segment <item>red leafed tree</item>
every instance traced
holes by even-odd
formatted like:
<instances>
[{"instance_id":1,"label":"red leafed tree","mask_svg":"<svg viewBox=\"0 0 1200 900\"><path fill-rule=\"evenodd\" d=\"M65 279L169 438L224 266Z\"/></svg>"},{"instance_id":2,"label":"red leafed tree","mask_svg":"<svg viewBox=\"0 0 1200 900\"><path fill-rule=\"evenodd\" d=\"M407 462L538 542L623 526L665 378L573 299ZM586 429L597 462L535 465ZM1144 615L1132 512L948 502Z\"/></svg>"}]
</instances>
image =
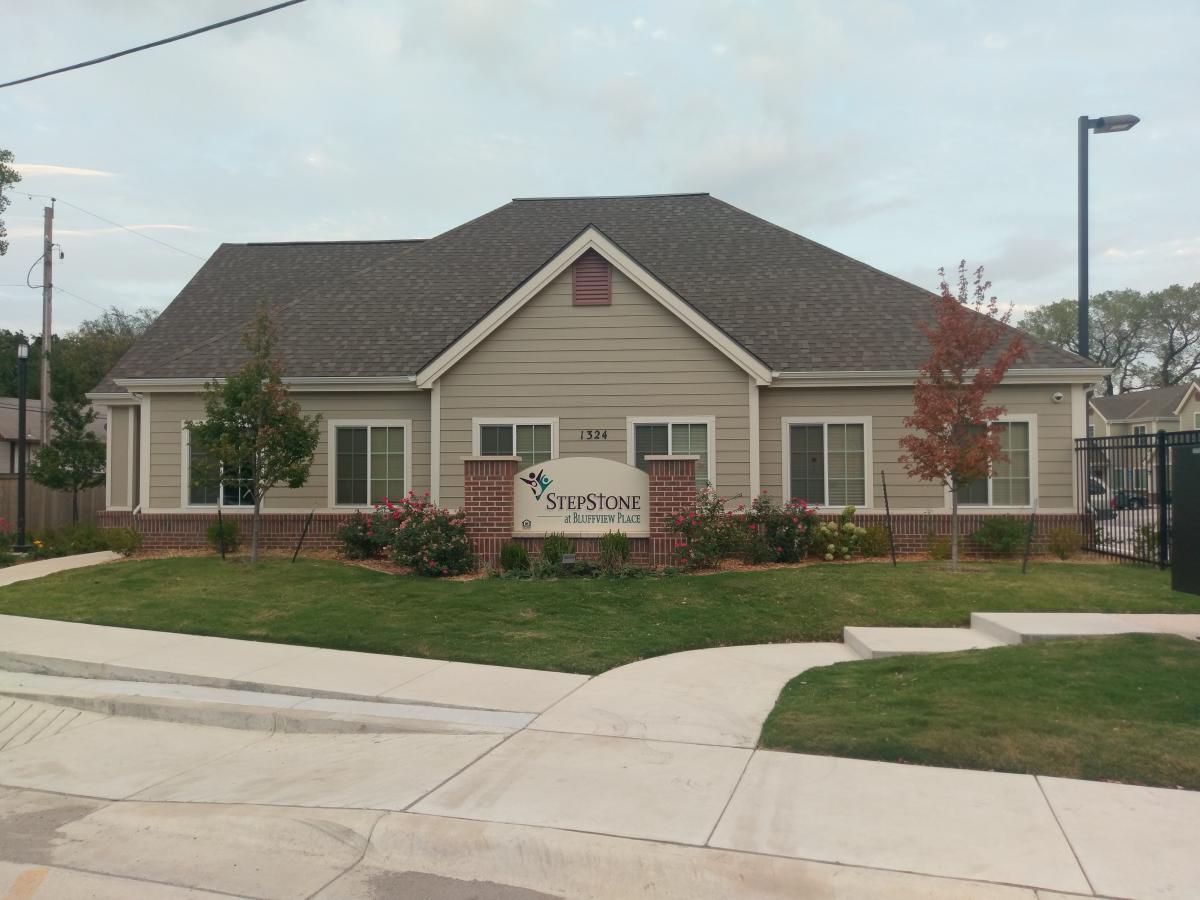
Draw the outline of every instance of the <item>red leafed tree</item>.
<instances>
[{"instance_id":1,"label":"red leafed tree","mask_svg":"<svg viewBox=\"0 0 1200 900\"><path fill-rule=\"evenodd\" d=\"M984 280L982 267L975 270L970 284L965 261L959 263L956 293L947 282L944 269L939 269L940 295L932 299L933 321L920 326L932 349L914 385L914 411L903 423L916 432L902 437L899 442L904 453L899 459L910 476L943 484L951 492L951 564L957 568L959 536L958 489L988 475L993 462L1003 458L996 419L1006 411L1000 406L987 404L988 396L1014 363L1027 354L1020 333L1007 329L1011 308L1000 314L996 297L987 295L992 283Z\"/></svg>"}]
</instances>

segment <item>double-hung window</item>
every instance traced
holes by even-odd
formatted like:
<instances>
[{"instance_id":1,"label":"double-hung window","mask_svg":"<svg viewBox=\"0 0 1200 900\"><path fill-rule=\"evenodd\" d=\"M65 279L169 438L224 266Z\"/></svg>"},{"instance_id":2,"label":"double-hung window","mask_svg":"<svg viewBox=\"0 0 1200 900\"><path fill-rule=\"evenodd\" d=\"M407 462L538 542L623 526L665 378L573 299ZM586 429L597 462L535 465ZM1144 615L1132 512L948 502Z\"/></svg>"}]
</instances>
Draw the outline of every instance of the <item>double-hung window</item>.
<instances>
[{"instance_id":1,"label":"double-hung window","mask_svg":"<svg viewBox=\"0 0 1200 900\"><path fill-rule=\"evenodd\" d=\"M989 477L978 479L957 489L959 505L1002 506L1028 506L1032 501L1033 494L1034 450L1033 442L1034 424L1032 420L1014 420L1000 420L995 426L1002 456L993 462Z\"/></svg>"},{"instance_id":2,"label":"double-hung window","mask_svg":"<svg viewBox=\"0 0 1200 900\"><path fill-rule=\"evenodd\" d=\"M632 448L630 463L644 470L649 469L646 457L660 455L693 455L698 457L695 469L697 487L704 487L711 484L710 443L714 435L712 420L631 420L629 424L631 432Z\"/></svg>"},{"instance_id":3,"label":"double-hung window","mask_svg":"<svg viewBox=\"0 0 1200 900\"><path fill-rule=\"evenodd\" d=\"M520 456L520 467L525 468L550 460L554 455L553 425L552 421L538 422L510 422L476 421L478 456Z\"/></svg>"},{"instance_id":4,"label":"double-hung window","mask_svg":"<svg viewBox=\"0 0 1200 900\"><path fill-rule=\"evenodd\" d=\"M188 449L188 474L187 501L190 506L252 507L254 503L252 470L247 466L235 471L225 468L215 454L196 433L185 430Z\"/></svg>"},{"instance_id":5,"label":"double-hung window","mask_svg":"<svg viewBox=\"0 0 1200 900\"><path fill-rule=\"evenodd\" d=\"M334 504L338 506L366 506L404 497L410 488L408 481L409 461L409 423L336 423L331 423L334 482Z\"/></svg>"},{"instance_id":6,"label":"double-hung window","mask_svg":"<svg viewBox=\"0 0 1200 900\"><path fill-rule=\"evenodd\" d=\"M1147 435L1147 425L1134 425L1131 432L1135 435Z\"/></svg>"},{"instance_id":7,"label":"double-hung window","mask_svg":"<svg viewBox=\"0 0 1200 900\"><path fill-rule=\"evenodd\" d=\"M871 449L869 420L846 420L810 421L784 419L787 493L789 498L827 506L868 505Z\"/></svg>"}]
</instances>

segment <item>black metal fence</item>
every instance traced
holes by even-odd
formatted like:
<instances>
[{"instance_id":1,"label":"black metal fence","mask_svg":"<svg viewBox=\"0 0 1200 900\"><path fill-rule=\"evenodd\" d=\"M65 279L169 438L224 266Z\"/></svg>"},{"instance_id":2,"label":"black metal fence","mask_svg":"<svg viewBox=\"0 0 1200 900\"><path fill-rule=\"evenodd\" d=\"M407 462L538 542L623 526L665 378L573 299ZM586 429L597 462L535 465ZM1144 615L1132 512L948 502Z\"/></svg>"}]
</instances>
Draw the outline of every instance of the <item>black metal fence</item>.
<instances>
[{"instance_id":1,"label":"black metal fence","mask_svg":"<svg viewBox=\"0 0 1200 900\"><path fill-rule=\"evenodd\" d=\"M1170 447L1185 445L1200 445L1200 431L1160 432L1075 440L1080 510L1084 523L1084 547L1092 552L1164 567L1170 566L1172 508Z\"/></svg>"}]
</instances>

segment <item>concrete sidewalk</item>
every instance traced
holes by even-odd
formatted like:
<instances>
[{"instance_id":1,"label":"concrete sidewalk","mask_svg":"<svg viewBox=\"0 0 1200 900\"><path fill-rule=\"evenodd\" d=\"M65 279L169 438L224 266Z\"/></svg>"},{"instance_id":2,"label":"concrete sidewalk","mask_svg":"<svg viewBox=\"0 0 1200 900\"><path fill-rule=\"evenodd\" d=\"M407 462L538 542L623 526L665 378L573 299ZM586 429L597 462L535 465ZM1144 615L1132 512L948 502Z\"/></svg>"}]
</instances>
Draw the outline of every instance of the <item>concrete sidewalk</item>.
<instances>
[{"instance_id":1,"label":"concrete sidewalk","mask_svg":"<svg viewBox=\"0 0 1200 900\"><path fill-rule=\"evenodd\" d=\"M65 571L118 561L125 558L120 554L109 551L94 552L26 562L0 568L0 587Z\"/></svg>"},{"instance_id":2,"label":"concrete sidewalk","mask_svg":"<svg viewBox=\"0 0 1200 900\"><path fill-rule=\"evenodd\" d=\"M0 615L0 669L74 677L182 684L340 699L420 703L509 712L540 713L588 680L583 675L325 649Z\"/></svg>"},{"instance_id":3,"label":"concrete sidewalk","mask_svg":"<svg viewBox=\"0 0 1200 900\"><path fill-rule=\"evenodd\" d=\"M495 733L284 734L106 716L10 698L23 709L0 711L0 784L19 792L53 791L110 804L82 821L154 822L163 836L215 827L238 830L303 819L341 834L363 862L306 876L307 893L220 879L203 865L189 880L162 870L171 856L105 862L95 849L87 866L61 856L9 857L14 862L39 862L253 896L309 896L319 875L332 879L323 897L362 896L373 883L384 892L436 890L403 882L402 872L519 886L533 893L494 896L796 896L799 883L813 896L1047 897L1059 892L1088 896L1191 898L1200 882L1200 863L1191 841L1200 828L1198 793L999 773L933 768L755 750L758 729L783 683L806 669L859 658L842 644L767 645L694 651L634 663L593 678L0 616L0 666L106 678L142 677L157 685L198 682L212 688L276 691L289 709L296 695L329 696L325 688L378 702L422 702L539 714L528 725ZM87 856L87 841L117 841L126 832L80 826L81 841L54 844ZM1043 619L1020 627L1058 631L1090 625ZM1127 623L1177 631L1192 625L1171 620ZM297 841L294 824L278 824L285 851ZM217 856L237 851L214 834ZM276 851L250 841L266 857Z\"/></svg>"}]
</instances>

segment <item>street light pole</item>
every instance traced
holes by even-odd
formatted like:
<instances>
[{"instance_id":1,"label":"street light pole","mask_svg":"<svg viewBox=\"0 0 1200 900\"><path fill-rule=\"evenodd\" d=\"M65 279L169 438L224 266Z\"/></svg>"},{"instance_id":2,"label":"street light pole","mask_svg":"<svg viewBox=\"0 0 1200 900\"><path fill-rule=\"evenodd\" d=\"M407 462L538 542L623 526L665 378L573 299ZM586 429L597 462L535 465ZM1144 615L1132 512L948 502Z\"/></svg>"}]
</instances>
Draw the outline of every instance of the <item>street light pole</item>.
<instances>
[{"instance_id":1,"label":"street light pole","mask_svg":"<svg viewBox=\"0 0 1200 900\"><path fill-rule=\"evenodd\" d=\"M17 451L18 473L17 522L17 539L13 549L20 553L28 550L26 527L26 488L28 453L27 446L27 377L29 346L23 342L17 347L18 367L18 442Z\"/></svg>"},{"instance_id":2,"label":"street light pole","mask_svg":"<svg viewBox=\"0 0 1200 900\"><path fill-rule=\"evenodd\" d=\"M1089 130L1099 134L1131 130L1140 120L1137 116L1131 115L1110 116L1092 119L1085 115L1078 118L1078 326L1079 356L1090 358L1089 332L1088 235L1088 142Z\"/></svg>"},{"instance_id":3,"label":"street light pole","mask_svg":"<svg viewBox=\"0 0 1200 900\"><path fill-rule=\"evenodd\" d=\"M1089 358L1089 315L1088 252L1088 152L1089 116L1079 116L1078 125L1078 285L1077 301L1079 355L1085 359Z\"/></svg>"}]
</instances>

